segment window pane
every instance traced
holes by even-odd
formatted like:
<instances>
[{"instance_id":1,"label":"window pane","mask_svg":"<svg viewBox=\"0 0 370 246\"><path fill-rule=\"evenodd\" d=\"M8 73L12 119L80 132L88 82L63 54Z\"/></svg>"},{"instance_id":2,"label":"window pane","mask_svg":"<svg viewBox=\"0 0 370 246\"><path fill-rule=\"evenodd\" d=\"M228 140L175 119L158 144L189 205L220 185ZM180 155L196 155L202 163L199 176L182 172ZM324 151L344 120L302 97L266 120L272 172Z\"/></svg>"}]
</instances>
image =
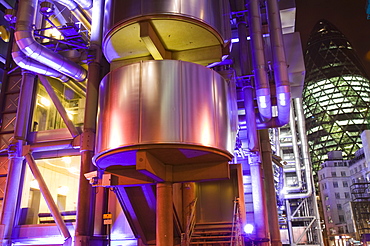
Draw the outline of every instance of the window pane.
<instances>
[{"instance_id":1,"label":"window pane","mask_svg":"<svg viewBox=\"0 0 370 246\"><path fill-rule=\"evenodd\" d=\"M68 157L36 160L37 165L50 192L54 200L58 207L60 212L64 212L63 216L66 221L71 222L75 221L75 216L78 192L78 186L80 163L80 156L72 156ZM39 188L38 184L27 165L21 203L21 215L20 224L33 224L54 223L54 221Z\"/></svg>"}]
</instances>

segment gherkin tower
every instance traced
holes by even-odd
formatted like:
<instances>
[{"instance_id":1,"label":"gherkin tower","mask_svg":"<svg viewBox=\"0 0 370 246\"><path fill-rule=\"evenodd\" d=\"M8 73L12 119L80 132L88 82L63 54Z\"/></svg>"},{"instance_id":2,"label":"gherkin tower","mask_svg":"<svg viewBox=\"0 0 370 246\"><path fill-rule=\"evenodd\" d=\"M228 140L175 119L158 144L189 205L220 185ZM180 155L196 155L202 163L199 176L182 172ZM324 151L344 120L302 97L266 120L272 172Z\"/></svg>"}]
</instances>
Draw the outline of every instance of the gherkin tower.
<instances>
[{"instance_id":1,"label":"gherkin tower","mask_svg":"<svg viewBox=\"0 0 370 246\"><path fill-rule=\"evenodd\" d=\"M335 150L339 150L343 152L343 158L352 158L356 150L361 149L361 140L360 135L363 130L368 129L370 112L370 83L362 64L346 37L332 24L325 20L320 20L314 27L310 35L305 53L305 58L306 74L303 92L303 104L306 121L306 126L310 151L314 171L319 169L320 165L327 157L327 152Z\"/></svg>"}]
</instances>

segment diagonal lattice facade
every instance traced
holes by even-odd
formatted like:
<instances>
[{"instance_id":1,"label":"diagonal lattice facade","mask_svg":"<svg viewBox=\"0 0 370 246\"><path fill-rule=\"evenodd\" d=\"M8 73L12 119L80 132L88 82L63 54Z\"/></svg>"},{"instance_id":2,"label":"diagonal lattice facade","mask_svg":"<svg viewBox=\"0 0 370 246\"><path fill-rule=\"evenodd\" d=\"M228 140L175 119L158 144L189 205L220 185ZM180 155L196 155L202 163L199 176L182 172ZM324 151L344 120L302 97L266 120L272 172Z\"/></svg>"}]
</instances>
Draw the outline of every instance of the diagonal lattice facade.
<instances>
[{"instance_id":1,"label":"diagonal lattice facade","mask_svg":"<svg viewBox=\"0 0 370 246\"><path fill-rule=\"evenodd\" d=\"M327 151L339 150L343 151L343 157L351 158L355 152L361 147L361 141L360 134L363 130L368 129L370 113L370 83L365 71L360 61L348 40L335 26L325 20L320 20L314 27L310 36L305 54L306 75L303 96L304 110L306 121L306 126L311 157L314 170L318 170L319 166L326 158Z\"/></svg>"}]
</instances>

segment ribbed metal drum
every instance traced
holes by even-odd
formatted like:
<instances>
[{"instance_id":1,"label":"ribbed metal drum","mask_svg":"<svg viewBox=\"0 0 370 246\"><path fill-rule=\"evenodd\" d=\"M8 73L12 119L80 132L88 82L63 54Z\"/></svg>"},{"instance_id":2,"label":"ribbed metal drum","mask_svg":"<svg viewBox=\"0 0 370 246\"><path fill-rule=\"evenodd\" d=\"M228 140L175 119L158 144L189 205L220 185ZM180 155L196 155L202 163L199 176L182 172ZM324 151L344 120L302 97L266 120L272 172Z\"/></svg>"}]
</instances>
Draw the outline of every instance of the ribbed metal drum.
<instances>
[{"instance_id":1,"label":"ribbed metal drum","mask_svg":"<svg viewBox=\"0 0 370 246\"><path fill-rule=\"evenodd\" d=\"M204 54L204 47L218 47L223 48L225 44L230 40L231 35L230 31L229 4L227 0L199 0L195 1L189 0L111 0L107 1L106 10L109 14L105 15L103 50L105 56L109 62L125 59L132 59L151 55L143 39L142 27L142 23L147 22L150 24L152 30L148 34L154 44L161 43L162 48L169 52L167 59L174 59L191 61L193 55L199 51ZM193 52L184 53L185 50ZM218 58L221 59L221 52Z\"/></svg>"},{"instance_id":2,"label":"ribbed metal drum","mask_svg":"<svg viewBox=\"0 0 370 246\"><path fill-rule=\"evenodd\" d=\"M230 112L234 112L227 83L219 74L203 66L187 62L172 60L164 60L162 61L145 61L121 67L110 72L101 82L97 134L95 164L101 168L105 168L111 165L135 165L136 155L137 150L150 150L150 153L163 163L174 165L195 162L206 162L227 161L231 159L234 146L234 139L235 129L230 122L234 122Z\"/></svg>"}]
</instances>

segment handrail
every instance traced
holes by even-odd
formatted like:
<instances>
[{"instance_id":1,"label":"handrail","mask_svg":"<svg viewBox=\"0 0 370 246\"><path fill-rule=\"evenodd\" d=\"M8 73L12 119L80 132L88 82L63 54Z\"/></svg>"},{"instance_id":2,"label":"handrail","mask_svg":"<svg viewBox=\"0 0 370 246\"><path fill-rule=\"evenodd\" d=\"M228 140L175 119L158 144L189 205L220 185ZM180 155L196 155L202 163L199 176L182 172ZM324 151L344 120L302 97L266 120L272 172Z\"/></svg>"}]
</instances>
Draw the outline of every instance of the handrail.
<instances>
[{"instance_id":1,"label":"handrail","mask_svg":"<svg viewBox=\"0 0 370 246\"><path fill-rule=\"evenodd\" d=\"M188 246L190 245L190 241L195 225L195 215L197 199L196 197L189 205L190 209L190 213L188 219L187 225L186 226L185 231L182 235L181 245L184 246Z\"/></svg>"},{"instance_id":2,"label":"handrail","mask_svg":"<svg viewBox=\"0 0 370 246\"><path fill-rule=\"evenodd\" d=\"M230 246L234 246L232 245L238 246L242 246L244 245L243 241L242 232L242 227L240 209L239 198L236 198L234 201L233 217L232 224L232 228Z\"/></svg>"}]
</instances>

